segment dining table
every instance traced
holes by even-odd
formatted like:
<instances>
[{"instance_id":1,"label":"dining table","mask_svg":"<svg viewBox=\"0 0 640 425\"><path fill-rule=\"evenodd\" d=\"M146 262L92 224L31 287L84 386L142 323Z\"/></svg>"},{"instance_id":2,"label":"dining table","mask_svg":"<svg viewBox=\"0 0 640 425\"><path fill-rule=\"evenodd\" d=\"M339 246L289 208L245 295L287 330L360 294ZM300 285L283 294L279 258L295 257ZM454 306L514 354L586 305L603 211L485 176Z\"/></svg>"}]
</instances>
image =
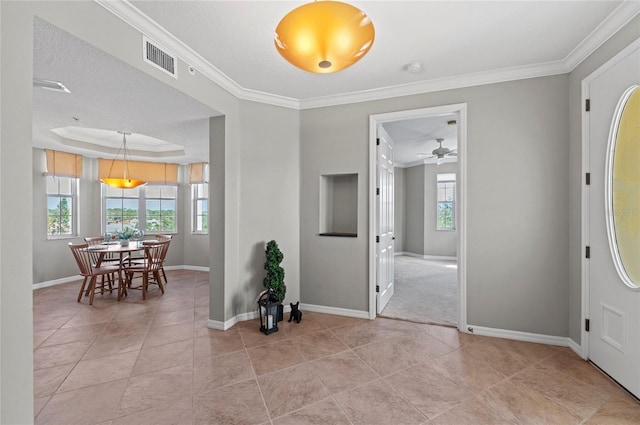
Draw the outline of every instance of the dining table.
<instances>
[{"instance_id":1,"label":"dining table","mask_svg":"<svg viewBox=\"0 0 640 425\"><path fill-rule=\"evenodd\" d=\"M96 245L92 245L87 248L89 251L100 254L97 261L96 265L99 266L108 254L118 254L119 258L118 281L119 281L118 290L118 301L121 300L124 291L126 291L125 286L124 288L125 283L123 280L123 265L126 261L125 254L127 255L131 253L144 250L144 246L142 240L130 241L126 244L124 244L120 241L114 241L106 242Z\"/></svg>"}]
</instances>

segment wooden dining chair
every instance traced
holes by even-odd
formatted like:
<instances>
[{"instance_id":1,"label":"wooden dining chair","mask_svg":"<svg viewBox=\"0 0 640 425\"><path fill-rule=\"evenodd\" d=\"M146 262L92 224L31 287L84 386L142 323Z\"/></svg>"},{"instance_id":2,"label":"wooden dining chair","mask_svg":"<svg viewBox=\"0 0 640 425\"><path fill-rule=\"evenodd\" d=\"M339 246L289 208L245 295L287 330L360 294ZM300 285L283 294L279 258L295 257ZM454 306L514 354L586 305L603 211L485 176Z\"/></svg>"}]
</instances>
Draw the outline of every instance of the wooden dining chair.
<instances>
[{"instance_id":1,"label":"wooden dining chair","mask_svg":"<svg viewBox=\"0 0 640 425\"><path fill-rule=\"evenodd\" d=\"M167 277L164 268L164 260L168 251L170 244L168 243L165 248L166 251L163 256L163 263L161 267L161 272L165 282L165 284L168 283ZM172 235L164 235L160 234L162 235L156 235L156 239L159 241L169 241L169 243L172 239Z\"/></svg>"},{"instance_id":2,"label":"wooden dining chair","mask_svg":"<svg viewBox=\"0 0 640 425\"><path fill-rule=\"evenodd\" d=\"M109 292L113 292L113 282L115 274L119 272L119 265L105 264L104 266L100 261L101 253L93 252L89 249L89 243L77 244L69 243L69 247L77 263L80 273L84 278L78 295L77 302L80 302L88 279L90 283L86 289L86 295L90 295L89 304L92 305L94 298L96 287L97 278L102 276L101 293L105 291L105 277L108 284ZM120 286L118 292L120 299Z\"/></svg>"},{"instance_id":3,"label":"wooden dining chair","mask_svg":"<svg viewBox=\"0 0 640 425\"><path fill-rule=\"evenodd\" d=\"M143 241L144 253L144 258L142 262L128 263L123 263L123 268L127 284L123 287L125 296L127 289L138 289L142 290L142 297L145 301L149 284L156 283L164 295L164 287L160 273L166 249L171 241ZM136 274L140 274L142 281L140 286L133 286L133 280Z\"/></svg>"}]
</instances>

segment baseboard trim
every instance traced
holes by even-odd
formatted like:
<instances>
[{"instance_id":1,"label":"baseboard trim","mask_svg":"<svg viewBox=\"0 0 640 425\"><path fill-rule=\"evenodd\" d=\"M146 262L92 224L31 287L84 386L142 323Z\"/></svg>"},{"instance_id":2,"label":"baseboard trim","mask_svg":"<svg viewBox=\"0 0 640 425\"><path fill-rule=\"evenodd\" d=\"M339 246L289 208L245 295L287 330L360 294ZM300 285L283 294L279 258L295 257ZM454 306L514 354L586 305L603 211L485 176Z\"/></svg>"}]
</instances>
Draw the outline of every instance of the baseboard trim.
<instances>
[{"instance_id":1,"label":"baseboard trim","mask_svg":"<svg viewBox=\"0 0 640 425\"><path fill-rule=\"evenodd\" d=\"M444 260L457 261L457 257L453 256L446 256L430 255L416 254L418 253L408 252L406 251L396 255L402 255L417 258L433 260Z\"/></svg>"},{"instance_id":2,"label":"baseboard trim","mask_svg":"<svg viewBox=\"0 0 640 425\"><path fill-rule=\"evenodd\" d=\"M568 345L576 354L582 358L582 359L587 360L588 356L587 356L586 352L582 352L584 351L581 345L576 342L572 339L568 337Z\"/></svg>"},{"instance_id":3,"label":"baseboard trim","mask_svg":"<svg viewBox=\"0 0 640 425\"><path fill-rule=\"evenodd\" d=\"M571 347L569 337L564 337L531 333L511 330L492 328L478 326L472 325L468 325L468 329L473 331L471 333L478 335L502 338L528 342L538 343L566 347Z\"/></svg>"},{"instance_id":4,"label":"baseboard trim","mask_svg":"<svg viewBox=\"0 0 640 425\"><path fill-rule=\"evenodd\" d=\"M300 305L300 310L312 312L343 316L366 319L369 319L369 311L364 311L356 310L325 306L302 303Z\"/></svg>"},{"instance_id":5,"label":"baseboard trim","mask_svg":"<svg viewBox=\"0 0 640 425\"><path fill-rule=\"evenodd\" d=\"M80 280L83 278L79 275L68 277L41 282L32 284L32 290L44 288ZM189 270L196 271L209 272L209 267L196 266L188 265L176 265L172 266L167 266L163 268L166 270Z\"/></svg>"},{"instance_id":6,"label":"baseboard trim","mask_svg":"<svg viewBox=\"0 0 640 425\"><path fill-rule=\"evenodd\" d=\"M208 319L207 323L207 327L211 329L220 330L226 331L235 325L240 322L251 320L259 318L259 314L258 310L248 312L244 313L240 313L233 317L223 322L214 320ZM283 311L285 314L291 310L290 305L284 305Z\"/></svg>"},{"instance_id":7,"label":"baseboard trim","mask_svg":"<svg viewBox=\"0 0 640 425\"><path fill-rule=\"evenodd\" d=\"M78 275L77 276L73 276L47 281L32 284L32 288L34 290L44 288L71 282L83 279L82 276Z\"/></svg>"}]
</instances>

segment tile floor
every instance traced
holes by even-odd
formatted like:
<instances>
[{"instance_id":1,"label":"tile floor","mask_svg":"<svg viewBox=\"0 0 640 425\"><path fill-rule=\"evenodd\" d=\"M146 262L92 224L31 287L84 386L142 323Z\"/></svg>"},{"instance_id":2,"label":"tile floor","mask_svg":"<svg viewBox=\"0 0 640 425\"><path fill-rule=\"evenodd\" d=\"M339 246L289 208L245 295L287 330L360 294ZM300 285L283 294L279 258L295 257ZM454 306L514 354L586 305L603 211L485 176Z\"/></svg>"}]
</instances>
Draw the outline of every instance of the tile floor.
<instances>
[{"instance_id":1,"label":"tile floor","mask_svg":"<svg viewBox=\"0 0 640 425\"><path fill-rule=\"evenodd\" d=\"M426 424L640 424L640 404L588 363L581 360L568 349L457 333L454 329L385 319L372 321L305 312L301 324L282 322L279 332L266 336L259 332L256 320L241 323L225 332L206 329L208 306L208 273L169 270L169 284L163 296L154 289L144 303L139 292L133 292L123 302L115 302L115 295L97 295L93 306L75 302L79 282L34 291L34 336L35 424L163 425L248 424L290 425L313 424L375 425Z\"/></svg>"}]
</instances>

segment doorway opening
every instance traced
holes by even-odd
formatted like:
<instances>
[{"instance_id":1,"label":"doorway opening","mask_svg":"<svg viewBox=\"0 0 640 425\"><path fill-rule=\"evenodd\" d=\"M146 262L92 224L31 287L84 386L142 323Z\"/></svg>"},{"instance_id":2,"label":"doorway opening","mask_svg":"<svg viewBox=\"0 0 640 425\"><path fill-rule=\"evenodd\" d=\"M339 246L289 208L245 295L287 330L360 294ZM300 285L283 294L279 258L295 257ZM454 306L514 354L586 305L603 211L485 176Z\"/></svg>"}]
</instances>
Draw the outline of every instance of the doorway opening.
<instances>
[{"instance_id":1,"label":"doorway opening","mask_svg":"<svg viewBox=\"0 0 640 425\"><path fill-rule=\"evenodd\" d=\"M381 316L427 323L456 326L463 331L466 323L466 278L465 267L466 237L465 193L466 183L466 104L457 104L370 116L370 241L370 317ZM388 171L390 161L393 165L393 172Z\"/></svg>"}]
</instances>

